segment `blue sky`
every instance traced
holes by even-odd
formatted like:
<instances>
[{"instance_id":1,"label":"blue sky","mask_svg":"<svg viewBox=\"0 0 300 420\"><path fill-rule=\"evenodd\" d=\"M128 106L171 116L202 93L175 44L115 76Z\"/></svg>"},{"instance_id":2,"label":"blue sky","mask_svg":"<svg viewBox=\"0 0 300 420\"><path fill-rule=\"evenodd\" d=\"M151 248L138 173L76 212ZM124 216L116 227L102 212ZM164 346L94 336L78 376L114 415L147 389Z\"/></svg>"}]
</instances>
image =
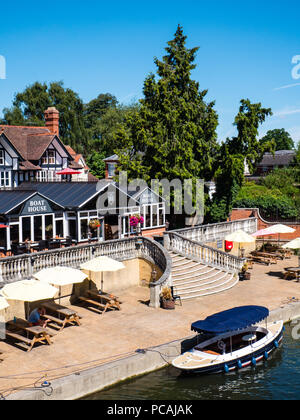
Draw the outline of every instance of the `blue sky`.
<instances>
[{"instance_id":1,"label":"blue sky","mask_svg":"<svg viewBox=\"0 0 300 420\"><path fill-rule=\"evenodd\" d=\"M272 108L274 115L262 126L261 135L274 128L286 128L297 143L300 139L300 74L292 63L293 57L300 56L299 1L233 1L171 0L146 2L138 1L84 1L71 0L44 2L35 0L26 2L18 1L1 3L0 54L6 59L6 79L0 79L0 111L11 104L15 93L23 90L28 85L36 81L46 82L62 80L66 86L76 91L84 101L89 101L100 93L110 92L116 96L120 102L128 103L142 96L143 81L149 72L155 72L154 57L162 58L167 41L173 38L178 22L182 25L188 38L188 47L200 46L197 58L197 67L191 77L200 82L201 89L208 89L207 100L216 100L216 109L219 115L219 140L234 135L233 120L238 111L240 99L246 98Z\"/></svg>"}]
</instances>

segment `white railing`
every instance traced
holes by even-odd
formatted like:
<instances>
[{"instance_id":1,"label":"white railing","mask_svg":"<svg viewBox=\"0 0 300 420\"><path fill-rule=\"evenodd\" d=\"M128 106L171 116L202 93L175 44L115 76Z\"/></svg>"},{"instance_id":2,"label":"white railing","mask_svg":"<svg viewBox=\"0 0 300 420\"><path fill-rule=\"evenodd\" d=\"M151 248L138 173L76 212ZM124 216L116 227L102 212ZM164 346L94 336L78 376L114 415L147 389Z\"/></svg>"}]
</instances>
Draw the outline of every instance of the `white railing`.
<instances>
[{"instance_id":1,"label":"white railing","mask_svg":"<svg viewBox=\"0 0 300 420\"><path fill-rule=\"evenodd\" d=\"M238 273L241 269L245 262L245 258L239 258L193 240L187 238L175 232L166 232L165 237L165 243L169 251L175 252L188 258L202 263L203 264L215 267L229 272Z\"/></svg>"},{"instance_id":2,"label":"white railing","mask_svg":"<svg viewBox=\"0 0 300 420\"><path fill-rule=\"evenodd\" d=\"M150 306L155 307L159 307L159 296L161 289L165 284L169 284L171 277L171 268L172 264L171 259L167 251L158 243L148 238L142 237L132 237L132 238L100 242L91 244L81 245L23 255L3 258L0 261L0 287L12 282L32 277L33 274L45 268L61 265L77 268L83 263L95 257L104 255L120 261L136 258L143 258L159 267L163 274L157 281L150 283Z\"/></svg>"},{"instance_id":3,"label":"white railing","mask_svg":"<svg viewBox=\"0 0 300 420\"><path fill-rule=\"evenodd\" d=\"M189 239L204 243L214 242L218 240L224 240L226 235L238 230L242 230L249 234L255 233L257 230L257 218L253 217L254 218L250 218L227 222L213 224L201 225L189 228L182 229L171 231L179 234Z\"/></svg>"}]
</instances>

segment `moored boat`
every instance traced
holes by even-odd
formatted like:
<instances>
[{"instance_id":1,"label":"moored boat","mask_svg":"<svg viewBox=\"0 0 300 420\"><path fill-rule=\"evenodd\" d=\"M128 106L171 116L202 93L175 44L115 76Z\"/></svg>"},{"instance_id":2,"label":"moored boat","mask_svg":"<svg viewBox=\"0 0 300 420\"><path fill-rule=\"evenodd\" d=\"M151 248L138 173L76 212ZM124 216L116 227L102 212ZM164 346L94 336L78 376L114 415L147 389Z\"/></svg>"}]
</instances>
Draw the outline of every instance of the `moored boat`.
<instances>
[{"instance_id":1,"label":"moored boat","mask_svg":"<svg viewBox=\"0 0 300 420\"><path fill-rule=\"evenodd\" d=\"M208 317L204 320L193 323L191 329L198 333L208 335L209 337L189 351L176 358L172 361L172 365L184 372L200 374L221 373L244 368L251 365L255 365L262 360L267 359L272 351L278 348L282 340L283 334L283 321L279 321L268 323L267 318L270 312L267 308L259 306L242 306L218 313ZM266 325L255 325L266 319Z\"/></svg>"}]
</instances>

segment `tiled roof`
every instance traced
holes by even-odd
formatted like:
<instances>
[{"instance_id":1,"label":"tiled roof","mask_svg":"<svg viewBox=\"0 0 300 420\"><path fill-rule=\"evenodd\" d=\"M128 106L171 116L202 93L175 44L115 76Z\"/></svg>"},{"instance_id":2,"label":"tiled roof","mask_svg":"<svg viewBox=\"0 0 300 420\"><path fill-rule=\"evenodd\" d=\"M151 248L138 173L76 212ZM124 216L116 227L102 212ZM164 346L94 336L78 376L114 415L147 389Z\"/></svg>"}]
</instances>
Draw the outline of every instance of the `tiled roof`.
<instances>
[{"instance_id":1,"label":"tiled roof","mask_svg":"<svg viewBox=\"0 0 300 420\"><path fill-rule=\"evenodd\" d=\"M295 156L295 152L293 151L287 150L284 150L280 151L276 151L274 157L272 153L266 153L263 158L261 162L257 165L258 167L265 166L286 166L290 165L293 160Z\"/></svg>"},{"instance_id":2,"label":"tiled roof","mask_svg":"<svg viewBox=\"0 0 300 420\"><path fill-rule=\"evenodd\" d=\"M103 190L109 183L97 180L100 182L99 183L93 182L88 183L82 182L67 182L35 183L31 183L23 182L17 189L17 191L27 190L31 189L38 192L53 201L66 208L76 208L93 198L99 192Z\"/></svg>"},{"instance_id":3,"label":"tiled roof","mask_svg":"<svg viewBox=\"0 0 300 420\"><path fill-rule=\"evenodd\" d=\"M12 126L0 125L0 134L4 133L4 134L16 150L21 156L25 160L38 160L43 154L53 139L55 135L49 131L47 127L32 127L16 126Z\"/></svg>"},{"instance_id":4,"label":"tiled roof","mask_svg":"<svg viewBox=\"0 0 300 420\"><path fill-rule=\"evenodd\" d=\"M35 165L27 160L26 161L22 161L20 164L19 169L22 170L39 170L43 169L39 166Z\"/></svg>"},{"instance_id":5,"label":"tiled roof","mask_svg":"<svg viewBox=\"0 0 300 420\"><path fill-rule=\"evenodd\" d=\"M2 190L4 191L0 191L0 214L4 214L8 212L25 201L34 194L34 191L24 190L25 191L7 190Z\"/></svg>"}]
</instances>

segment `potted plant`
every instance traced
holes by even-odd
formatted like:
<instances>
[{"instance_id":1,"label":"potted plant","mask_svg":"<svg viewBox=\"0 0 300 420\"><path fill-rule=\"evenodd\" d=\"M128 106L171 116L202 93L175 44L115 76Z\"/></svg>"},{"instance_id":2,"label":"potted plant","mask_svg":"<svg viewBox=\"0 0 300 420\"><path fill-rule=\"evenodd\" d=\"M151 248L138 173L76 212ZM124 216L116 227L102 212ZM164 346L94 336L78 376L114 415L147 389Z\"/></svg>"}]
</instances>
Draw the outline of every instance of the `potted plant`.
<instances>
[{"instance_id":1,"label":"potted plant","mask_svg":"<svg viewBox=\"0 0 300 420\"><path fill-rule=\"evenodd\" d=\"M244 280L250 280L251 276L250 272L246 271L248 270L248 263L246 262L243 266L240 273L239 274L239 278L241 281Z\"/></svg>"},{"instance_id":2,"label":"potted plant","mask_svg":"<svg viewBox=\"0 0 300 420\"><path fill-rule=\"evenodd\" d=\"M161 304L162 308L167 309L175 309L175 302L172 296L172 293L170 287L164 287L161 292Z\"/></svg>"}]
</instances>

